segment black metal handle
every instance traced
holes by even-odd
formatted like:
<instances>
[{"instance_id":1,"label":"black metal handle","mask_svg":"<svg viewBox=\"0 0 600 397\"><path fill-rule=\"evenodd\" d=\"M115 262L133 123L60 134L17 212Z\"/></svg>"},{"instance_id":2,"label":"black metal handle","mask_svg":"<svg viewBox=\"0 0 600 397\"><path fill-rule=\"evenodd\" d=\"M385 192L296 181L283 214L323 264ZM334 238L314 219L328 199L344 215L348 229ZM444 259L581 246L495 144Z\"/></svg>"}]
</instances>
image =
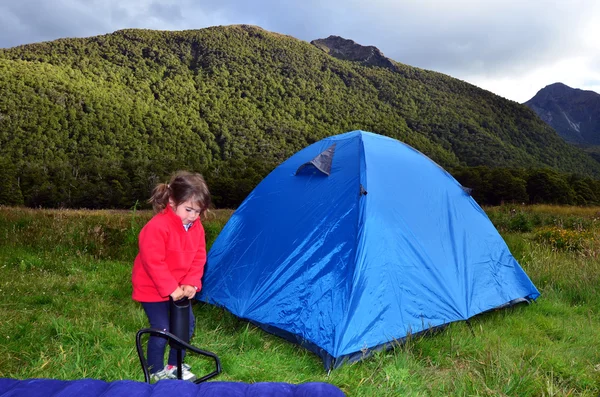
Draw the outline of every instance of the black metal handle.
<instances>
[{"instance_id":1,"label":"black metal handle","mask_svg":"<svg viewBox=\"0 0 600 397\"><path fill-rule=\"evenodd\" d=\"M162 336L182 347L187 351L191 351L204 356L214 358L216 369L210 373L194 381L194 383L201 383L221 373L222 371L220 360L216 354L208 351L203 350L191 345L179 338L175 335L167 331L150 328L146 328L138 331L136 335L136 345L138 356L140 360L144 374L145 380L146 383L150 383L150 378L148 370L147 362L144 355L141 340L142 335L146 334L150 334L154 336ZM181 369L179 364L178 366L179 370L178 374L181 375Z\"/></svg>"}]
</instances>

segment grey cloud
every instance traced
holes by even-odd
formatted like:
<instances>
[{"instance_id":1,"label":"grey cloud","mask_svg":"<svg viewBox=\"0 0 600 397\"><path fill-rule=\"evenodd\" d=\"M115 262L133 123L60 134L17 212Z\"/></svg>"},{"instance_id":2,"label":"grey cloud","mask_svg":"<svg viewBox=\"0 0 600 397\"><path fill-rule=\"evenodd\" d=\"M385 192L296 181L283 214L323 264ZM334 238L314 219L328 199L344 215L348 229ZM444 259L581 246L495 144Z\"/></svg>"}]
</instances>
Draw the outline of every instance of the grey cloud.
<instances>
[{"instance_id":1,"label":"grey cloud","mask_svg":"<svg viewBox=\"0 0 600 397\"><path fill-rule=\"evenodd\" d=\"M322 12L318 1L310 0L294 3L271 0L253 1L225 0L221 1L204 1L200 3L189 1L187 6L190 10L213 16L218 15L221 20L225 20L229 23L241 23L254 24L268 30L291 35L302 40L312 40L311 33L331 23L326 12ZM185 14L195 15L193 11Z\"/></svg>"},{"instance_id":2,"label":"grey cloud","mask_svg":"<svg viewBox=\"0 0 600 397\"><path fill-rule=\"evenodd\" d=\"M164 4L160 2L152 2L149 8L150 15L162 20L167 21L172 24L175 23L179 23L184 20L181 8L177 5L173 4Z\"/></svg>"},{"instance_id":3,"label":"grey cloud","mask_svg":"<svg viewBox=\"0 0 600 397\"><path fill-rule=\"evenodd\" d=\"M13 28L16 24L19 29L13 30L10 25L3 24L0 28L0 34L1 40L0 47L9 47L21 44L58 39L62 37L80 37L104 33L107 26L84 9L73 7L74 2L68 1L61 1L51 2L31 0L22 0L6 3L0 6L0 13L12 20Z\"/></svg>"},{"instance_id":4,"label":"grey cloud","mask_svg":"<svg viewBox=\"0 0 600 397\"><path fill-rule=\"evenodd\" d=\"M128 27L127 21L130 21L132 17L129 11L125 8L119 5L111 8L110 11L110 17L111 25L116 26ZM105 33L110 33L109 31Z\"/></svg>"}]
</instances>

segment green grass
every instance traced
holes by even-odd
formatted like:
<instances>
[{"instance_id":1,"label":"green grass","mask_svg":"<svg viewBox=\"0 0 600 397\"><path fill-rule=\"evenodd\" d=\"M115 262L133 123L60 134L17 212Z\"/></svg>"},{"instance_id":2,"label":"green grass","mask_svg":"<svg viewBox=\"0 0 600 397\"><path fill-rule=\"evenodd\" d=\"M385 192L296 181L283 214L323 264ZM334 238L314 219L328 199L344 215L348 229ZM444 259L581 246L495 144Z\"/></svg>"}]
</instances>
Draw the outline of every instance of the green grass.
<instances>
[{"instance_id":1,"label":"green grass","mask_svg":"<svg viewBox=\"0 0 600 397\"><path fill-rule=\"evenodd\" d=\"M377 353L364 361L342 367L327 374L318 358L304 349L269 334L219 308L197 302L193 305L198 324L191 344L219 354L224 370L215 380L300 382L323 381L335 384L350 396L440 396L444 395L519 396L598 396L600 392L600 227L597 221L598 209L565 211L563 207L528 207L522 208L496 207L485 209L516 257L543 295L535 303L492 312L472 318L470 323L455 323L433 335L412 338L392 350ZM108 380L127 379L144 380L135 348L135 332L148 326L141 306L131 300L130 266L136 253L136 238L140 228L150 216L150 212L33 210L0 207L0 377L76 379L86 377ZM539 231L549 227L570 231L559 236L587 236L578 249L571 250L540 237ZM231 212L215 211L205 223L209 244L213 241ZM211 361L191 354L188 361L199 375L212 371Z\"/></svg>"}]
</instances>

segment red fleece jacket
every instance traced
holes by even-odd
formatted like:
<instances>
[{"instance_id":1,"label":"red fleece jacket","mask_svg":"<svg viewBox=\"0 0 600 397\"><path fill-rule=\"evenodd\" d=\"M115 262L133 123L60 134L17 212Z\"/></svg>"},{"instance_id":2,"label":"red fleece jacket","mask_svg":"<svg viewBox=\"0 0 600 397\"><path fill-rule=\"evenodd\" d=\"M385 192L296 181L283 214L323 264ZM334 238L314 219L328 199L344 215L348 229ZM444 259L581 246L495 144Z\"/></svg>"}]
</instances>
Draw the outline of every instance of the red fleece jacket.
<instances>
[{"instance_id":1,"label":"red fleece jacket","mask_svg":"<svg viewBox=\"0 0 600 397\"><path fill-rule=\"evenodd\" d=\"M137 301L144 302L154 302L167 301L171 293L180 285L191 285L200 290L202 277L206 260L205 232L199 219L185 232L182 221L168 205L167 208L154 216L142 229L139 235L139 252L134 261L132 276L133 291L132 298Z\"/></svg>"}]
</instances>

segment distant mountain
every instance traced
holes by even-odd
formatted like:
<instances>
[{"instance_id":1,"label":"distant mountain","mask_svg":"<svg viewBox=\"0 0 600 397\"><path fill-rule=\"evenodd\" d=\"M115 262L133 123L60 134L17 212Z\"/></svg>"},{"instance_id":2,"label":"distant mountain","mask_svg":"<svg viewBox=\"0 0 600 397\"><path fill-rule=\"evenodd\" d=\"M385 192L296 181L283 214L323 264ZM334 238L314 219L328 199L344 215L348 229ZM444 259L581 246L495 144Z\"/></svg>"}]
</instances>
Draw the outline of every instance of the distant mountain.
<instances>
[{"instance_id":1,"label":"distant mountain","mask_svg":"<svg viewBox=\"0 0 600 397\"><path fill-rule=\"evenodd\" d=\"M338 36L308 42L245 24L175 32L131 29L89 38L55 40L0 50L0 193L31 206L95 207L128 206L145 197L155 182L164 180L171 171L182 168L200 171L207 177L215 202L222 206L235 206L270 170L297 151L327 136L360 129L396 138L422 152L447 169L465 166L544 168L596 177L600 176L600 164L577 147L568 144L528 107L441 73L421 69L386 59L376 47L363 46Z\"/></svg>"},{"instance_id":2,"label":"distant mountain","mask_svg":"<svg viewBox=\"0 0 600 397\"><path fill-rule=\"evenodd\" d=\"M572 88L562 83L554 83L543 88L531 99L524 104L529 107L537 113L539 117L553 128L568 142L583 145L600 145L600 94L590 91Z\"/></svg>"}]
</instances>

